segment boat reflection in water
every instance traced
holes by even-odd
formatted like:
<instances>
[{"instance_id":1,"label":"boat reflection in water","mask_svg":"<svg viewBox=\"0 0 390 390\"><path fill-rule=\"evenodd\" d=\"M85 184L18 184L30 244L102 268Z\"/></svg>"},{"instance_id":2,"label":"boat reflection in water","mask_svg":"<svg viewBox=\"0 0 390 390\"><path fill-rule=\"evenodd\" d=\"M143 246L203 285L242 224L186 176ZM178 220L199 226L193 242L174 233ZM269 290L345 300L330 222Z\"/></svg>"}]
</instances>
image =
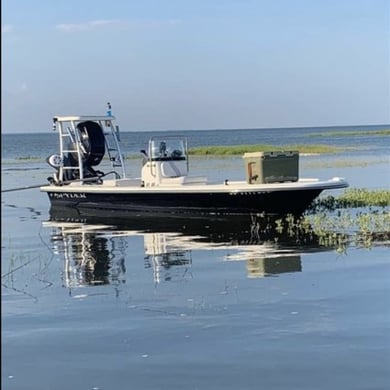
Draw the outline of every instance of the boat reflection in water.
<instances>
[{"instance_id":1,"label":"boat reflection in water","mask_svg":"<svg viewBox=\"0 0 390 390\"><path fill-rule=\"evenodd\" d=\"M53 227L52 240L58 252L63 252L65 259L65 284L70 287L74 286L104 284L117 284L125 282L125 259L132 250L129 246L128 238L135 235L144 237L144 268L153 268L154 283L186 278L192 278L191 269L193 262L192 256L195 250L226 250L223 259L227 261L245 261L248 277L252 278L273 275L288 272L302 272L300 253L306 250L319 250L318 242L314 234L292 234L280 229L275 229L272 219L260 215L220 216L197 216L141 214L117 215L112 213L90 216L86 213L80 214L80 210L65 210L51 209L50 220L44 225Z\"/></svg>"},{"instance_id":2,"label":"boat reflection in water","mask_svg":"<svg viewBox=\"0 0 390 390\"><path fill-rule=\"evenodd\" d=\"M248 277L253 278L268 276L282 273L293 272L302 272L301 259L300 255L296 255L294 256L283 256L272 258L256 258L248 259L247 262Z\"/></svg>"},{"instance_id":3,"label":"boat reflection in water","mask_svg":"<svg viewBox=\"0 0 390 390\"><path fill-rule=\"evenodd\" d=\"M162 281L171 281L186 278L192 278L191 270L192 262L192 251L189 249L183 249L178 242L177 235L170 233L144 233L145 263L145 268L153 268L154 281L156 284Z\"/></svg>"},{"instance_id":4,"label":"boat reflection in water","mask_svg":"<svg viewBox=\"0 0 390 390\"><path fill-rule=\"evenodd\" d=\"M67 287L78 287L87 285L106 284L120 284L125 282L125 268L126 242L112 237L108 238L100 232L101 226L91 226L65 222L63 223L47 223L46 225L54 227L51 237L54 247L56 253L63 253L65 262L64 282Z\"/></svg>"}]
</instances>

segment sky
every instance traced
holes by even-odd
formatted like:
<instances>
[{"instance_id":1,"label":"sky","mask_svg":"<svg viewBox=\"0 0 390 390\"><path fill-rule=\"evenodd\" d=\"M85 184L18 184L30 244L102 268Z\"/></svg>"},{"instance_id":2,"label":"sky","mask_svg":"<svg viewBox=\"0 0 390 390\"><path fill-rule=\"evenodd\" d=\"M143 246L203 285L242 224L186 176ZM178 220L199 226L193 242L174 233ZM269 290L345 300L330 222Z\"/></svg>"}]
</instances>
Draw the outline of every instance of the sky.
<instances>
[{"instance_id":1,"label":"sky","mask_svg":"<svg viewBox=\"0 0 390 390\"><path fill-rule=\"evenodd\" d=\"M45 132L50 129L53 115L105 115L107 102L112 103L112 110L122 131L177 130L341 126L390 124L390 0L86 0L1 0L2 22L1 124L3 133Z\"/></svg>"}]
</instances>

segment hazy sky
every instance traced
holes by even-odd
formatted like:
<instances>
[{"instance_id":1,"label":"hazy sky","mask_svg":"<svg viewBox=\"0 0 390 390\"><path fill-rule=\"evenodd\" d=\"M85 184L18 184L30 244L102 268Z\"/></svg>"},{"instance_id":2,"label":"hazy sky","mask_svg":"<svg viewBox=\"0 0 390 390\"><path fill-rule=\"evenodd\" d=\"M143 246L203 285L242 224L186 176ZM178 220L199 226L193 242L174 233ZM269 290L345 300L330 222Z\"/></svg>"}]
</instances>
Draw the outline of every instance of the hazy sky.
<instances>
[{"instance_id":1,"label":"hazy sky","mask_svg":"<svg viewBox=\"0 0 390 390\"><path fill-rule=\"evenodd\" d=\"M107 101L111 102L122 131L184 129L244 128L384 124L390 123L390 33L389 29L390 0L99 0L2 0L2 132L44 132L50 129L53 115L105 115Z\"/></svg>"}]
</instances>

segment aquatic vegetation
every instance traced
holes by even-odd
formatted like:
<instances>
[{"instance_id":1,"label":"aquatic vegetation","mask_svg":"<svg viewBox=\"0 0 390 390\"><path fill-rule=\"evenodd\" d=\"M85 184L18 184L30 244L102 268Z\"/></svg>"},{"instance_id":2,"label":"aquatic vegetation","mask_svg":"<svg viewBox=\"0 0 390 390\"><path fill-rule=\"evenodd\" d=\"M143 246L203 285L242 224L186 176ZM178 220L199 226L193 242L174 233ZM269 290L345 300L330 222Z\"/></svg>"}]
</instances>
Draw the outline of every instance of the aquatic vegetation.
<instances>
[{"instance_id":1,"label":"aquatic vegetation","mask_svg":"<svg viewBox=\"0 0 390 390\"><path fill-rule=\"evenodd\" d=\"M390 206L390 190L371 190L364 188L347 188L342 194L337 197L330 195L325 197L321 197L314 201L308 211L313 212L323 210L333 211L339 208L346 208L367 207L374 206L383 207Z\"/></svg>"},{"instance_id":2,"label":"aquatic vegetation","mask_svg":"<svg viewBox=\"0 0 390 390\"><path fill-rule=\"evenodd\" d=\"M383 129L383 130L361 131L345 131L339 130L341 131L325 132L311 133L307 136L314 137L322 137L343 136L386 136L390 135L390 129Z\"/></svg>"},{"instance_id":3,"label":"aquatic vegetation","mask_svg":"<svg viewBox=\"0 0 390 390\"><path fill-rule=\"evenodd\" d=\"M306 161L303 163L306 168L343 168L358 167L365 168L372 165L388 163L390 159L382 157L377 158L368 160L358 159L345 158L341 159L333 159L330 161Z\"/></svg>"},{"instance_id":4,"label":"aquatic vegetation","mask_svg":"<svg viewBox=\"0 0 390 390\"><path fill-rule=\"evenodd\" d=\"M274 242L278 243L281 237L286 237L291 241L295 242L298 247L307 248L311 246L316 247L333 248L340 253L345 253L349 245L354 245L357 247L369 248L378 243L390 245L390 212L386 210L374 212L363 212L356 209L354 213L349 210L343 210L342 212L332 213L325 212L297 217L290 215L277 219L273 222L274 224L270 229L275 231Z\"/></svg>"},{"instance_id":5,"label":"aquatic vegetation","mask_svg":"<svg viewBox=\"0 0 390 390\"><path fill-rule=\"evenodd\" d=\"M337 198L330 196L315 201L312 206L303 216L297 217L290 215L278 218L268 223L268 229L275 232L274 242L278 243L281 237L286 237L296 243L297 246L307 247L308 244L326 248L333 248L339 253L345 253L348 246L353 245L357 247L370 248L375 244L390 245L390 190L347 189Z\"/></svg>"},{"instance_id":6,"label":"aquatic vegetation","mask_svg":"<svg viewBox=\"0 0 390 390\"><path fill-rule=\"evenodd\" d=\"M321 245L333 245L337 244L339 249L347 244L352 242L358 246L369 247L376 242L390 242L390 190L370 190L363 188L351 188L346 190L338 197L330 196L320 198L313 202L312 206L307 212L304 218L308 220L313 229L313 231L320 239Z\"/></svg>"},{"instance_id":7,"label":"aquatic vegetation","mask_svg":"<svg viewBox=\"0 0 390 390\"><path fill-rule=\"evenodd\" d=\"M189 151L189 155L241 155L248 152L258 152L281 151L293 150L302 153L310 153L314 154L329 153L338 153L346 150L346 148L337 147L328 145L312 145L298 144L281 146L262 144L258 144L256 145L236 145L214 146L207 146L191 148Z\"/></svg>"},{"instance_id":8,"label":"aquatic vegetation","mask_svg":"<svg viewBox=\"0 0 390 390\"><path fill-rule=\"evenodd\" d=\"M25 161L27 160L38 161L42 160L42 158L37 156L34 156L29 155L25 156L22 156L16 157L16 160L20 160Z\"/></svg>"},{"instance_id":9,"label":"aquatic vegetation","mask_svg":"<svg viewBox=\"0 0 390 390\"><path fill-rule=\"evenodd\" d=\"M390 214L388 210L372 212L365 212L358 210L354 212L343 210L345 211L334 214L322 213L306 217L310 222L314 232L320 239L320 244L329 246L337 244L337 249L346 248L347 244L353 244L364 247L369 248L376 242L385 242L390 241Z\"/></svg>"}]
</instances>

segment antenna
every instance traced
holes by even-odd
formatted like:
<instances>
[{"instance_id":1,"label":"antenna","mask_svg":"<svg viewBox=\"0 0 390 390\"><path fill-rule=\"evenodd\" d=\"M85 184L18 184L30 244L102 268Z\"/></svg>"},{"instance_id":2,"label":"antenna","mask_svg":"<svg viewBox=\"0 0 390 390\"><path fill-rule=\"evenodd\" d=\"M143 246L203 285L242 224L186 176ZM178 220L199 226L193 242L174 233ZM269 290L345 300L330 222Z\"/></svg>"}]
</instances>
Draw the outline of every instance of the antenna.
<instances>
[{"instance_id":1,"label":"antenna","mask_svg":"<svg viewBox=\"0 0 390 390\"><path fill-rule=\"evenodd\" d=\"M107 116L112 116L111 105L111 103L109 102L107 102Z\"/></svg>"}]
</instances>

